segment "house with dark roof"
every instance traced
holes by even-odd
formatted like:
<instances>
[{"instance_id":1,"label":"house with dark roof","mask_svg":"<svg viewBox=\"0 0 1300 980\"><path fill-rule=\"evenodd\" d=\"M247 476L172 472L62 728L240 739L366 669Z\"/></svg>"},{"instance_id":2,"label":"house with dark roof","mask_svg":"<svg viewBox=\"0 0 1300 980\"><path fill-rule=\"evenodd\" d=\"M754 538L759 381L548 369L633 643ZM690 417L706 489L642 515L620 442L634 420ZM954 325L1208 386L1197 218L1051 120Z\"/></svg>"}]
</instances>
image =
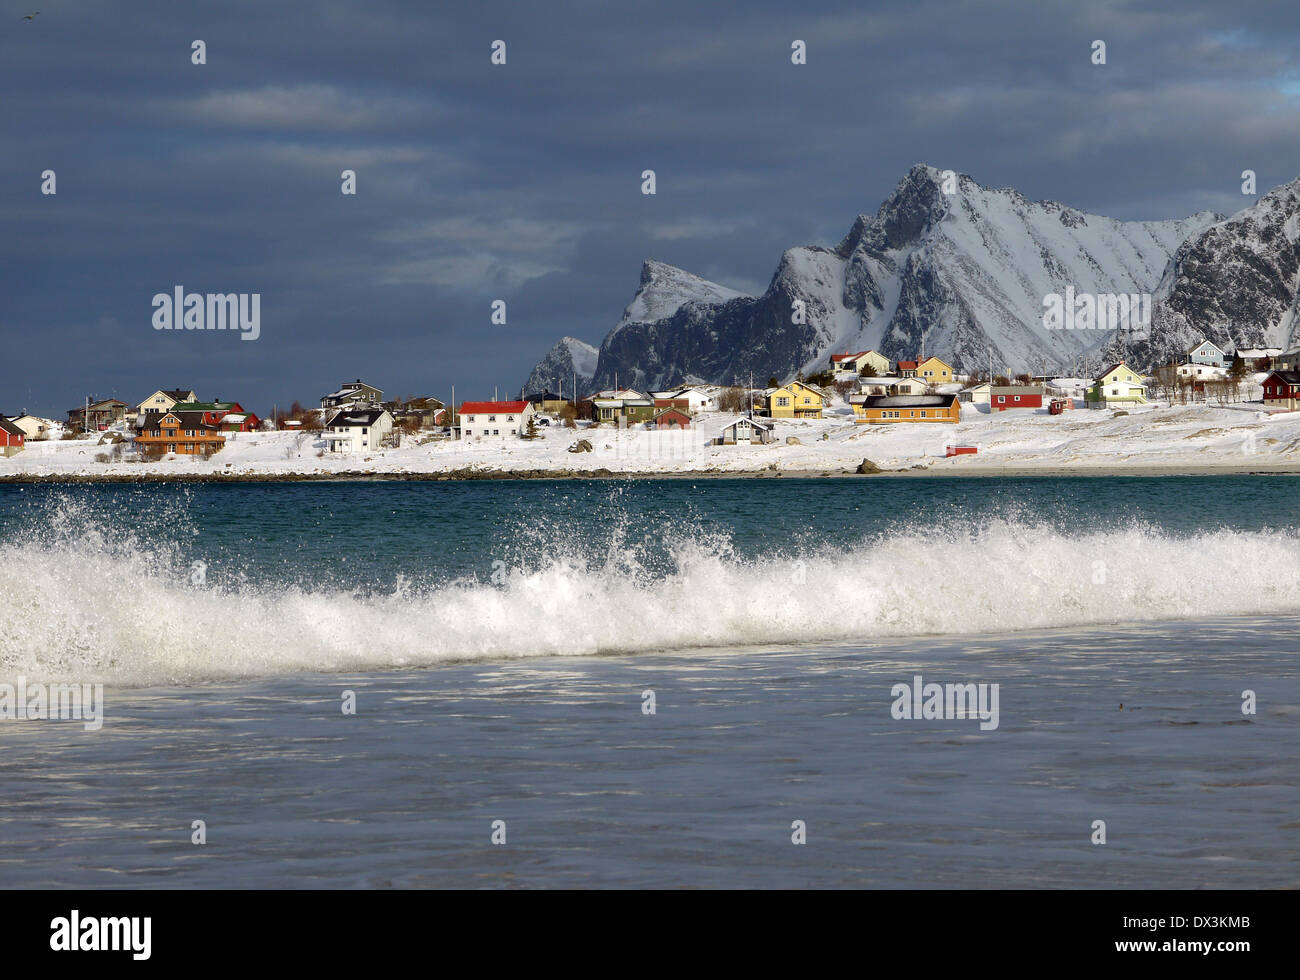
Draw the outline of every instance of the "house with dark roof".
<instances>
[{"instance_id":1,"label":"house with dark roof","mask_svg":"<svg viewBox=\"0 0 1300 980\"><path fill-rule=\"evenodd\" d=\"M159 415L171 410L177 403L198 401L195 391L187 389L159 389L141 401L136 407L137 415Z\"/></svg>"},{"instance_id":2,"label":"house with dark roof","mask_svg":"<svg viewBox=\"0 0 1300 980\"><path fill-rule=\"evenodd\" d=\"M26 436L23 430L4 417L0 415L0 456L10 457L14 455L25 447Z\"/></svg>"},{"instance_id":3,"label":"house with dark roof","mask_svg":"<svg viewBox=\"0 0 1300 980\"><path fill-rule=\"evenodd\" d=\"M926 394L922 395L887 395L883 396L851 395L849 401L854 411L855 422L861 424L900 423L925 423L944 422L952 424L960 422L961 410L960 401L957 395Z\"/></svg>"},{"instance_id":4,"label":"house with dark roof","mask_svg":"<svg viewBox=\"0 0 1300 980\"><path fill-rule=\"evenodd\" d=\"M86 428L90 430L105 430L111 425L124 419L130 406L118 399L112 398L91 402L89 406L83 405L66 411L69 425Z\"/></svg>"},{"instance_id":5,"label":"house with dark roof","mask_svg":"<svg viewBox=\"0 0 1300 980\"><path fill-rule=\"evenodd\" d=\"M223 448L226 440L217 423L211 422L203 411L180 411L172 410L157 416L149 416L145 424L139 429L135 440L138 450L147 457L157 457L167 454L208 457Z\"/></svg>"},{"instance_id":6,"label":"house with dark roof","mask_svg":"<svg viewBox=\"0 0 1300 980\"><path fill-rule=\"evenodd\" d=\"M381 406L383 402L383 391L358 380L343 383L338 390L322 397L320 401L322 410L329 410L345 408L372 408Z\"/></svg>"},{"instance_id":7,"label":"house with dark roof","mask_svg":"<svg viewBox=\"0 0 1300 980\"><path fill-rule=\"evenodd\" d=\"M378 449L393 429L394 419L387 409L357 407L341 409L331 414L324 424L324 437L330 451L339 453L370 451Z\"/></svg>"},{"instance_id":8,"label":"house with dark roof","mask_svg":"<svg viewBox=\"0 0 1300 980\"><path fill-rule=\"evenodd\" d=\"M726 426L716 441L718 445L730 445L749 444L753 445L770 444L774 439L774 423L763 419L747 417L743 417Z\"/></svg>"},{"instance_id":9,"label":"house with dark roof","mask_svg":"<svg viewBox=\"0 0 1300 980\"><path fill-rule=\"evenodd\" d=\"M1268 375L1263 384L1263 401L1266 406L1291 411L1300 410L1300 371L1291 371L1275 370Z\"/></svg>"}]
</instances>

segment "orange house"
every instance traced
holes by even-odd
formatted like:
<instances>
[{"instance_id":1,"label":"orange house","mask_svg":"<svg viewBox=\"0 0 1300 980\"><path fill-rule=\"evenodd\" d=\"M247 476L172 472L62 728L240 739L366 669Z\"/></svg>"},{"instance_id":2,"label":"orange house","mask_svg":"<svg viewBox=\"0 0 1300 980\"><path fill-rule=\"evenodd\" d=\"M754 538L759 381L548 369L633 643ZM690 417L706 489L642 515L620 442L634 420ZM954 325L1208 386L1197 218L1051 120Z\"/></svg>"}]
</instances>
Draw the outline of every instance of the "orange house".
<instances>
[{"instance_id":1,"label":"orange house","mask_svg":"<svg viewBox=\"0 0 1300 980\"><path fill-rule=\"evenodd\" d=\"M137 436L136 443L145 454L156 455L167 454L208 456L223 448L226 440L216 424L209 422L202 411L184 412L173 411L164 414L157 419L150 419Z\"/></svg>"},{"instance_id":2,"label":"orange house","mask_svg":"<svg viewBox=\"0 0 1300 980\"><path fill-rule=\"evenodd\" d=\"M937 422L954 424L960 422L961 407L958 397L954 395L941 395L851 396L850 401L854 410L856 423L932 423Z\"/></svg>"}]
</instances>

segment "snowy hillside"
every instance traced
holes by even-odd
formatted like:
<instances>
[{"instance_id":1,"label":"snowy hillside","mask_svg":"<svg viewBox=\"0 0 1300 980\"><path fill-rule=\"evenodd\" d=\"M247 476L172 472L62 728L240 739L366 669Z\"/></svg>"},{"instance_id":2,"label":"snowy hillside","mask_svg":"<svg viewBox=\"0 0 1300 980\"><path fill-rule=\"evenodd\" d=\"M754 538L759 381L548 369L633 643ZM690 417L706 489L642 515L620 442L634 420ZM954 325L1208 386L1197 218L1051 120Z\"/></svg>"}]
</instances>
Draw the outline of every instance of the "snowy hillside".
<instances>
[{"instance_id":1,"label":"snowy hillside","mask_svg":"<svg viewBox=\"0 0 1300 980\"><path fill-rule=\"evenodd\" d=\"M1287 351L1297 344L1296 313L1300 282L1300 177L1263 195L1257 203L1191 238L1178 249L1175 261L1158 290L1149 339L1135 348L1135 359L1147 367L1166 363L1182 355L1207 337L1223 348L1279 347Z\"/></svg>"},{"instance_id":2,"label":"snowy hillside","mask_svg":"<svg viewBox=\"0 0 1300 980\"><path fill-rule=\"evenodd\" d=\"M787 376L825 366L831 353L874 348L894 358L917 356L922 348L966 370L988 366L1015 371L1065 365L1108 342L1102 331L1046 330L1043 325L1044 298L1051 293L1148 294L1158 287L1179 245L1221 219L1208 211L1170 222L1126 222L1091 214L1052 201L1032 202L1014 190L986 188L963 174L945 194L944 171L917 164L873 216L859 216L837 247L799 247L786 250L764 295L748 298L662 263L646 262L638 295L602 344L595 386L610 386L617 372L621 384L655 388L691 376L722 383L749 377ZM801 303L805 322L796 322Z\"/></svg>"},{"instance_id":3,"label":"snowy hillside","mask_svg":"<svg viewBox=\"0 0 1300 980\"><path fill-rule=\"evenodd\" d=\"M524 386L524 391L529 394L547 390L559 392L561 385L566 393L571 394L575 375L579 393L589 393L592 378L595 374L599 350L591 345L572 337L565 337L551 349L543 360L536 365Z\"/></svg>"}]
</instances>

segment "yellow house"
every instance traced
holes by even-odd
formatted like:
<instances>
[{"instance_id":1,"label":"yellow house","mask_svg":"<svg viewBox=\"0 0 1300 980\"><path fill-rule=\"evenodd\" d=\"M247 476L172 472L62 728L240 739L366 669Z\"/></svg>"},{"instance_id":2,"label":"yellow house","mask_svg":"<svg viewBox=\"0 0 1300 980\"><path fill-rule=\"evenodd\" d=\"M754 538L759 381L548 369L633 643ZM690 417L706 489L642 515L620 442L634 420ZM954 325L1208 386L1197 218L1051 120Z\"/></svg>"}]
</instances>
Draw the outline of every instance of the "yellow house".
<instances>
[{"instance_id":1,"label":"yellow house","mask_svg":"<svg viewBox=\"0 0 1300 980\"><path fill-rule=\"evenodd\" d=\"M1085 402L1088 408L1101 408L1117 404L1146 404L1145 387L1140 373L1122 361L1105 368L1085 394Z\"/></svg>"},{"instance_id":2,"label":"yellow house","mask_svg":"<svg viewBox=\"0 0 1300 980\"><path fill-rule=\"evenodd\" d=\"M936 357L931 356L918 364L916 375L930 385L953 382L953 368Z\"/></svg>"},{"instance_id":3,"label":"yellow house","mask_svg":"<svg viewBox=\"0 0 1300 980\"><path fill-rule=\"evenodd\" d=\"M783 386L768 390L765 394L767 415L772 418L822 418L822 413L825 402L823 394L819 389L799 381L792 381Z\"/></svg>"},{"instance_id":4,"label":"yellow house","mask_svg":"<svg viewBox=\"0 0 1300 980\"><path fill-rule=\"evenodd\" d=\"M831 366L833 370L842 371L851 371L856 374L860 374L869 363L874 370L876 376L884 376L889 374L891 367L891 363L889 359L873 350L869 350L851 354L831 355Z\"/></svg>"}]
</instances>

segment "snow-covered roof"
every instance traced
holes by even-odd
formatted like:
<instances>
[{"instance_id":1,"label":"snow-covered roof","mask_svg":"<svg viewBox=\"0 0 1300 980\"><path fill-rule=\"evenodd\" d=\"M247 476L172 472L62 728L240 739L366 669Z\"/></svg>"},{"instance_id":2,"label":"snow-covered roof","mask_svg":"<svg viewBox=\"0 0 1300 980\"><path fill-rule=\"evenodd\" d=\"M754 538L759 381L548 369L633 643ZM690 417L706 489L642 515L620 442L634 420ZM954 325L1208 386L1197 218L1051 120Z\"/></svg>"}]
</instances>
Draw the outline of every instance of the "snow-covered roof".
<instances>
[{"instance_id":1,"label":"snow-covered roof","mask_svg":"<svg viewBox=\"0 0 1300 980\"><path fill-rule=\"evenodd\" d=\"M388 413L384 408L358 410L350 409L340 410L328 419L325 425L329 427L345 426L349 427L360 426L371 426L383 415Z\"/></svg>"}]
</instances>

